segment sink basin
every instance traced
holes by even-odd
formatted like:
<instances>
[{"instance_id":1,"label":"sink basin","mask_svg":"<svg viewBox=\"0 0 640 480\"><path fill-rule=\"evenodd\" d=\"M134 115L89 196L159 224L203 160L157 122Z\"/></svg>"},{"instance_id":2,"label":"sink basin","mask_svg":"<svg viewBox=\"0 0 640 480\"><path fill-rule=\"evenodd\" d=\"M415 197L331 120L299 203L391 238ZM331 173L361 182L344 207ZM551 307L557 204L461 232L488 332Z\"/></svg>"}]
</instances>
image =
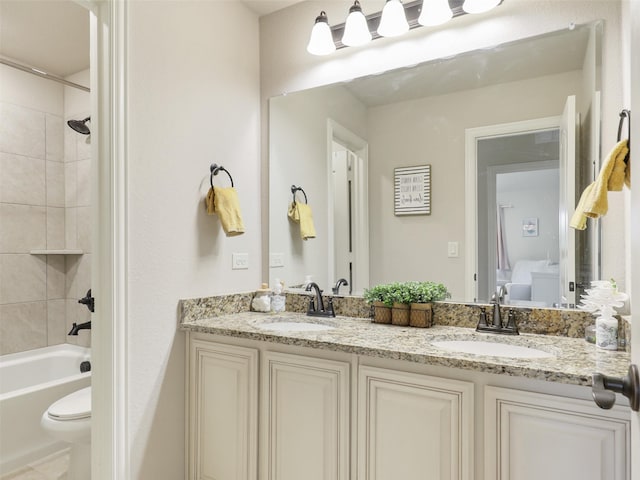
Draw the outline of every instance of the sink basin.
<instances>
[{"instance_id":1,"label":"sink basin","mask_svg":"<svg viewBox=\"0 0 640 480\"><path fill-rule=\"evenodd\" d=\"M514 358L551 358L555 356L554 354L534 348L503 343L483 341L461 340L454 340L452 341L437 341L431 342L432 345L447 351L487 356L505 357Z\"/></svg>"},{"instance_id":2,"label":"sink basin","mask_svg":"<svg viewBox=\"0 0 640 480\"><path fill-rule=\"evenodd\" d=\"M257 329L272 331L279 331L283 332L288 331L297 331L314 332L333 330L336 326L330 323L298 321L284 320L269 320L255 324Z\"/></svg>"}]
</instances>

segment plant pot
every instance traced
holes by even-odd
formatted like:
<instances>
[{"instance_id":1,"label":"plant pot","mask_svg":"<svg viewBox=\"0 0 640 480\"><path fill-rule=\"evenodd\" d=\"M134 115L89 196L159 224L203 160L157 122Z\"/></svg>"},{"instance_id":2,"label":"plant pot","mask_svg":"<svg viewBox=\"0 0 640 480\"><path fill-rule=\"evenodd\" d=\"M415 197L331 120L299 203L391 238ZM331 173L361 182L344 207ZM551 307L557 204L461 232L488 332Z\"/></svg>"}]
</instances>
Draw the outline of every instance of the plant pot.
<instances>
[{"instance_id":1,"label":"plant pot","mask_svg":"<svg viewBox=\"0 0 640 480\"><path fill-rule=\"evenodd\" d=\"M410 313L410 320L409 324L413 327L428 328L433 325L432 304L430 303L412 303Z\"/></svg>"},{"instance_id":2,"label":"plant pot","mask_svg":"<svg viewBox=\"0 0 640 480\"><path fill-rule=\"evenodd\" d=\"M377 301L373 302L374 312L374 323L390 324L392 320L392 316L391 307L389 307L382 302Z\"/></svg>"},{"instance_id":3,"label":"plant pot","mask_svg":"<svg viewBox=\"0 0 640 480\"><path fill-rule=\"evenodd\" d=\"M393 303L391 323L394 325L405 326L409 326L410 316L410 305L401 303Z\"/></svg>"}]
</instances>

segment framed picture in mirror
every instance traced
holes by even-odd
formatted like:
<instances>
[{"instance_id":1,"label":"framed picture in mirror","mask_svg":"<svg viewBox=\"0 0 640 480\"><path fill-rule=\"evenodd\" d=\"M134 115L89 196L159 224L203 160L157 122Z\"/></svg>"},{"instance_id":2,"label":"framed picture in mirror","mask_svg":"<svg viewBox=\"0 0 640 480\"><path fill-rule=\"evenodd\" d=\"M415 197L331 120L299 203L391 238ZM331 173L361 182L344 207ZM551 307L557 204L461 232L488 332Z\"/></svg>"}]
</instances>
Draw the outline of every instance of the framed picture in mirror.
<instances>
[{"instance_id":1,"label":"framed picture in mirror","mask_svg":"<svg viewBox=\"0 0 640 480\"><path fill-rule=\"evenodd\" d=\"M394 212L396 216L405 215L431 215L431 200L430 196L431 188L431 165L420 165L422 166L400 167L394 169Z\"/></svg>"}]
</instances>

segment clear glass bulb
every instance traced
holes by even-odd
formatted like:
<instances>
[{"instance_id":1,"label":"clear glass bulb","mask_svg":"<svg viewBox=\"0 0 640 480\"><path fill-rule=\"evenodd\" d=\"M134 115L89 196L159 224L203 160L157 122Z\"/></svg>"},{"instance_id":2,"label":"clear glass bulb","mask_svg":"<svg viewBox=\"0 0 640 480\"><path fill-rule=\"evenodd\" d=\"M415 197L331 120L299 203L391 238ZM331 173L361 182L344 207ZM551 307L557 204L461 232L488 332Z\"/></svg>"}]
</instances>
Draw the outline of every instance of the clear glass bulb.
<instances>
[{"instance_id":1,"label":"clear glass bulb","mask_svg":"<svg viewBox=\"0 0 640 480\"><path fill-rule=\"evenodd\" d=\"M328 23L326 13L323 11L317 18L311 33L309 42L307 46L307 51L314 55L326 55L330 54L336 50L331 30Z\"/></svg>"},{"instance_id":2,"label":"clear glass bulb","mask_svg":"<svg viewBox=\"0 0 640 480\"><path fill-rule=\"evenodd\" d=\"M366 19L363 13L358 0L356 0L348 12L350 12L346 20L344 32L342 39L342 43L347 46L358 46L368 43L372 38Z\"/></svg>"},{"instance_id":3,"label":"clear glass bulb","mask_svg":"<svg viewBox=\"0 0 640 480\"><path fill-rule=\"evenodd\" d=\"M380 36L387 37L392 37L401 35L407 32L409 28L404 8L400 0L387 0L382 12L380 23L377 31Z\"/></svg>"},{"instance_id":4,"label":"clear glass bulb","mask_svg":"<svg viewBox=\"0 0 640 480\"><path fill-rule=\"evenodd\" d=\"M418 21L419 24L425 26L436 26L445 23L453 17L453 13L449 5L448 0L423 0L421 12Z\"/></svg>"},{"instance_id":5,"label":"clear glass bulb","mask_svg":"<svg viewBox=\"0 0 640 480\"><path fill-rule=\"evenodd\" d=\"M462 7L464 11L470 14L474 14L481 13L488 11L497 6L500 2L500 0L465 0Z\"/></svg>"}]
</instances>

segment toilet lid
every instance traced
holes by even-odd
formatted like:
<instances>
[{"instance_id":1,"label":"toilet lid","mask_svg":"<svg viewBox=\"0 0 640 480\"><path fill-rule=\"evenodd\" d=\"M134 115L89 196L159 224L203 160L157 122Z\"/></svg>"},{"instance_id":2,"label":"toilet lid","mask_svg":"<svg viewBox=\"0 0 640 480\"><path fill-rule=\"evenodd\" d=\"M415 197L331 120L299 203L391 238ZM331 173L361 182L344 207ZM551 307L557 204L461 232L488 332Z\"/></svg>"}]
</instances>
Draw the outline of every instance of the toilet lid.
<instances>
[{"instance_id":1,"label":"toilet lid","mask_svg":"<svg viewBox=\"0 0 640 480\"><path fill-rule=\"evenodd\" d=\"M91 416L91 387L87 387L70 394L58 400L51 405L48 410L48 416L53 419L58 420L74 420L87 418Z\"/></svg>"}]
</instances>

